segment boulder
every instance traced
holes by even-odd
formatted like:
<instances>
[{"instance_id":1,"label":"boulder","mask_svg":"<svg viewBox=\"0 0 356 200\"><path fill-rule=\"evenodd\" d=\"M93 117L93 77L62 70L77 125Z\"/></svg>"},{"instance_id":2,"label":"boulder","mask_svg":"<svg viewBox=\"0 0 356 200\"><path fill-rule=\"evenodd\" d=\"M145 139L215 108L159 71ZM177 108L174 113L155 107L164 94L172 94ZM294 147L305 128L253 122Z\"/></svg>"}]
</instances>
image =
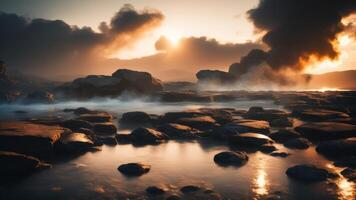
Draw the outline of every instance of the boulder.
<instances>
[{"instance_id":1,"label":"boulder","mask_svg":"<svg viewBox=\"0 0 356 200\"><path fill-rule=\"evenodd\" d=\"M55 126L49 126L20 121L13 121L11 122L0 122L0 151L9 151L29 155L43 159L49 159L53 152L53 145L62 135L70 130Z\"/></svg>"},{"instance_id":2,"label":"boulder","mask_svg":"<svg viewBox=\"0 0 356 200\"><path fill-rule=\"evenodd\" d=\"M264 134L269 134L270 132L270 127L268 122L267 121L259 120L235 120L235 122L234 123L237 128L238 132L243 133L252 132Z\"/></svg>"},{"instance_id":3,"label":"boulder","mask_svg":"<svg viewBox=\"0 0 356 200\"><path fill-rule=\"evenodd\" d=\"M265 120L271 122L278 119L281 121L286 120L288 116L288 113L285 112L280 110L276 110L272 109L266 110L261 107L251 107L246 114L243 115L244 118L248 119L261 120Z\"/></svg>"},{"instance_id":4,"label":"boulder","mask_svg":"<svg viewBox=\"0 0 356 200\"><path fill-rule=\"evenodd\" d=\"M214 162L222 166L240 166L244 164L248 161L249 158L245 152L239 152L225 151L220 153L219 153L214 156Z\"/></svg>"},{"instance_id":5,"label":"boulder","mask_svg":"<svg viewBox=\"0 0 356 200\"><path fill-rule=\"evenodd\" d=\"M229 144L236 147L251 147L253 148L260 147L263 145L274 143L273 142L269 137L262 134L254 133L242 133L242 134L234 136L231 136L229 139Z\"/></svg>"},{"instance_id":6,"label":"boulder","mask_svg":"<svg viewBox=\"0 0 356 200\"><path fill-rule=\"evenodd\" d=\"M94 132L98 135L111 135L116 134L117 130L116 126L112 123L110 122L106 122L104 123L98 123L94 124Z\"/></svg>"},{"instance_id":7,"label":"boulder","mask_svg":"<svg viewBox=\"0 0 356 200\"><path fill-rule=\"evenodd\" d=\"M81 153L89 151L96 149L95 148L94 142L86 135L82 133L71 133L67 134L63 134L60 139L60 140L56 142L54 148L57 153Z\"/></svg>"},{"instance_id":8,"label":"boulder","mask_svg":"<svg viewBox=\"0 0 356 200\"><path fill-rule=\"evenodd\" d=\"M98 136L97 135L96 140L99 141L99 144L103 144L113 146L117 145L117 141L115 136Z\"/></svg>"},{"instance_id":9,"label":"boulder","mask_svg":"<svg viewBox=\"0 0 356 200\"><path fill-rule=\"evenodd\" d=\"M166 191L167 189L163 187L159 186L151 186L147 188L146 189L146 193L153 196L159 195L163 195Z\"/></svg>"},{"instance_id":10,"label":"boulder","mask_svg":"<svg viewBox=\"0 0 356 200\"><path fill-rule=\"evenodd\" d=\"M196 192L200 190L201 190L201 188L197 186L193 185L188 185L183 187L179 190L183 193L189 193Z\"/></svg>"},{"instance_id":11,"label":"boulder","mask_svg":"<svg viewBox=\"0 0 356 200\"><path fill-rule=\"evenodd\" d=\"M83 128L92 130L93 129L93 125L90 122L78 119L69 119L71 120L67 120L61 123L61 126L65 128L67 128L73 131L78 131L78 130Z\"/></svg>"},{"instance_id":12,"label":"boulder","mask_svg":"<svg viewBox=\"0 0 356 200\"><path fill-rule=\"evenodd\" d=\"M157 130L165 134L170 138L175 139L192 139L197 138L196 132L197 134L199 131L188 126L182 125L180 124L170 123L158 127Z\"/></svg>"},{"instance_id":13,"label":"boulder","mask_svg":"<svg viewBox=\"0 0 356 200\"><path fill-rule=\"evenodd\" d=\"M100 123L107 122L111 122L112 118L112 117L109 113L103 112L100 112L93 114L94 113L90 114L83 114L78 117L78 119L86 121L93 123Z\"/></svg>"},{"instance_id":14,"label":"boulder","mask_svg":"<svg viewBox=\"0 0 356 200\"><path fill-rule=\"evenodd\" d=\"M287 140L299 138L302 136L297 132L292 130L282 129L284 130L279 130L276 132L271 133L269 136L271 138L275 141L281 143L283 143L287 141Z\"/></svg>"},{"instance_id":15,"label":"boulder","mask_svg":"<svg viewBox=\"0 0 356 200\"><path fill-rule=\"evenodd\" d=\"M127 163L129 164L124 164L119 166L118 169L121 173L127 176L140 176L144 174L149 172L151 167L150 165L142 163Z\"/></svg>"},{"instance_id":16,"label":"boulder","mask_svg":"<svg viewBox=\"0 0 356 200\"><path fill-rule=\"evenodd\" d=\"M148 128L139 128L134 130L133 130L130 135L130 138L133 143L140 144L156 144L168 139L168 136L156 130Z\"/></svg>"},{"instance_id":17,"label":"boulder","mask_svg":"<svg viewBox=\"0 0 356 200\"><path fill-rule=\"evenodd\" d=\"M309 147L311 144L307 139L303 138L294 138L289 140L284 143L284 146L292 149L305 149L309 148Z\"/></svg>"},{"instance_id":18,"label":"boulder","mask_svg":"<svg viewBox=\"0 0 356 200\"><path fill-rule=\"evenodd\" d=\"M127 128L134 127L152 127L152 121L150 115L146 114L148 113L137 111L133 111L135 112L130 112L124 113L119 121L121 127L125 128L126 126Z\"/></svg>"},{"instance_id":19,"label":"boulder","mask_svg":"<svg viewBox=\"0 0 356 200\"><path fill-rule=\"evenodd\" d=\"M335 166L342 167L349 167L355 169L356 169L356 156L342 156L341 158L337 158L335 162L334 163Z\"/></svg>"},{"instance_id":20,"label":"boulder","mask_svg":"<svg viewBox=\"0 0 356 200\"><path fill-rule=\"evenodd\" d=\"M236 126L236 124L232 123L230 123L223 126L215 128L212 132L212 136L215 138L222 140L225 140L232 136L238 135L239 133L240 127Z\"/></svg>"},{"instance_id":21,"label":"boulder","mask_svg":"<svg viewBox=\"0 0 356 200\"><path fill-rule=\"evenodd\" d=\"M356 137L352 137L354 138L349 138L340 140L330 141L326 141L322 142L317 145L316 150L317 152L326 156L338 158L348 156L356 156Z\"/></svg>"},{"instance_id":22,"label":"boulder","mask_svg":"<svg viewBox=\"0 0 356 200\"><path fill-rule=\"evenodd\" d=\"M216 127L217 126L216 122L212 117L208 116L198 116L200 117L182 118L177 120L177 123L180 124L188 126L199 130L204 131L212 129Z\"/></svg>"},{"instance_id":23,"label":"boulder","mask_svg":"<svg viewBox=\"0 0 356 200\"><path fill-rule=\"evenodd\" d=\"M287 175L292 178L300 181L311 182L317 182L326 180L327 178L331 178L335 177L335 174L332 173L325 169L317 167L313 165L309 165L303 164L302 165L298 165L288 168L286 172Z\"/></svg>"},{"instance_id":24,"label":"boulder","mask_svg":"<svg viewBox=\"0 0 356 200\"><path fill-rule=\"evenodd\" d=\"M343 123L335 122L310 122L312 123L307 123L302 125L295 128L295 130L305 137L312 140L331 140L347 138L352 137L356 137L356 125L347 124Z\"/></svg>"},{"instance_id":25,"label":"boulder","mask_svg":"<svg viewBox=\"0 0 356 200\"><path fill-rule=\"evenodd\" d=\"M30 173L34 172L40 169L46 168L50 168L52 166L51 165L44 163L43 163L35 157L27 156L26 155L12 152L0 151L0 174L2 178L7 177L12 179L16 177L26 175Z\"/></svg>"}]
</instances>

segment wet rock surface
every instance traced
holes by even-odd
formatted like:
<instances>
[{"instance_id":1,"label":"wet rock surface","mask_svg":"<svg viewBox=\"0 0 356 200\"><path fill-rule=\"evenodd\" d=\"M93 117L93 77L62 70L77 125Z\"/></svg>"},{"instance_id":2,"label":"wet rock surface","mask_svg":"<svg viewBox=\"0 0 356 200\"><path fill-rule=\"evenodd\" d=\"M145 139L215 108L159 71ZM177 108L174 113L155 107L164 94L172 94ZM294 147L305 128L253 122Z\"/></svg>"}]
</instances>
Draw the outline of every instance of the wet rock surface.
<instances>
[{"instance_id":1,"label":"wet rock surface","mask_svg":"<svg viewBox=\"0 0 356 200\"><path fill-rule=\"evenodd\" d=\"M127 164L119 165L118 170L125 175L130 176L140 176L144 174L149 172L151 167L150 165L142 163L129 163Z\"/></svg>"},{"instance_id":2,"label":"wet rock surface","mask_svg":"<svg viewBox=\"0 0 356 200\"><path fill-rule=\"evenodd\" d=\"M249 158L245 152L238 152L224 151L226 152L222 152L215 155L214 158L215 163L222 166L240 166L244 164L248 161Z\"/></svg>"},{"instance_id":3,"label":"wet rock surface","mask_svg":"<svg viewBox=\"0 0 356 200\"><path fill-rule=\"evenodd\" d=\"M150 115L146 114L148 113L137 111L133 111L135 112L128 112L123 114L119 122L121 127L151 127L152 125L152 121Z\"/></svg>"},{"instance_id":4,"label":"wet rock surface","mask_svg":"<svg viewBox=\"0 0 356 200\"><path fill-rule=\"evenodd\" d=\"M134 143L139 144L156 144L164 141L169 139L167 135L156 130L148 128L138 128L131 132L130 136L129 136L131 141Z\"/></svg>"},{"instance_id":5,"label":"wet rock surface","mask_svg":"<svg viewBox=\"0 0 356 200\"><path fill-rule=\"evenodd\" d=\"M169 138L174 139L194 139L198 137L197 134L199 131L188 126L183 125L179 124L170 123L158 127L157 130L167 135Z\"/></svg>"},{"instance_id":6,"label":"wet rock surface","mask_svg":"<svg viewBox=\"0 0 356 200\"><path fill-rule=\"evenodd\" d=\"M302 137L298 132L291 130L286 130L284 129L270 134L269 137L273 139L275 141L281 143L283 143L291 139L294 139Z\"/></svg>"},{"instance_id":7,"label":"wet rock surface","mask_svg":"<svg viewBox=\"0 0 356 200\"><path fill-rule=\"evenodd\" d=\"M238 132L243 133L252 132L264 134L269 134L270 130L270 127L268 122L267 121L259 120L238 120L234 121L234 124L237 129Z\"/></svg>"},{"instance_id":8,"label":"wet rock surface","mask_svg":"<svg viewBox=\"0 0 356 200\"><path fill-rule=\"evenodd\" d=\"M53 144L59 140L60 138L67 130L63 128L56 126L49 126L37 124L30 123L21 121L15 121L11 122L0 122L0 151L8 151L20 153L37 157L47 159L51 157L53 153Z\"/></svg>"},{"instance_id":9,"label":"wet rock surface","mask_svg":"<svg viewBox=\"0 0 356 200\"><path fill-rule=\"evenodd\" d=\"M292 149L305 149L309 148L310 145L312 145L307 139L303 138L294 138L296 139L291 139L286 141L284 144L284 146Z\"/></svg>"},{"instance_id":10,"label":"wet rock surface","mask_svg":"<svg viewBox=\"0 0 356 200\"><path fill-rule=\"evenodd\" d=\"M287 169L286 174L290 177L297 180L301 181L310 182L315 182L324 181L328 178L331 178L336 176L327 170L322 168L319 168L313 165L297 165Z\"/></svg>"},{"instance_id":11,"label":"wet rock surface","mask_svg":"<svg viewBox=\"0 0 356 200\"><path fill-rule=\"evenodd\" d=\"M270 144L274 142L267 136L261 134L255 133L243 133L238 135L230 137L229 140L229 144L236 147L248 147L255 148L260 147L263 145Z\"/></svg>"},{"instance_id":12,"label":"wet rock surface","mask_svg":"<svg viewBox=\"0 0 356 200\"><path fill-rule=\"evenodd\" d=\"M352 138L345 139L341 140L329 141L322 142L316 147L316 151L324 155L332 157L339 157L352 156L356 156L356 137L354 137Z\"/></svg>"}]
</instances>

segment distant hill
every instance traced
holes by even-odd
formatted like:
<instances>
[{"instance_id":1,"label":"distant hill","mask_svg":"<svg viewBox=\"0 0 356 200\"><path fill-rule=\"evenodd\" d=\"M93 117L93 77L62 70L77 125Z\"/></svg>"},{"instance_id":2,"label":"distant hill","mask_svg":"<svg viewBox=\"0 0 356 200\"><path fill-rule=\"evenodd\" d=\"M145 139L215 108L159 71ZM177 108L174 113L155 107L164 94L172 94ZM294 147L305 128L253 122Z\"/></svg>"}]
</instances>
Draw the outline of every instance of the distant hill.
<instances>
[{"instance_id":1,"label":"distant hill","mask_svg":"<svg viewBox=\"0 0 356 200\"><path fill-rule=\"evenodd\" d=\"M325 87L329 88L350 89L356 89L356 70L348 70L346 71L338 71L332 72L316 75L312 75L311 79L308 85L309 88L313 88L313 89L317 88L321 88Z\"/></svg>"}]
</instances>

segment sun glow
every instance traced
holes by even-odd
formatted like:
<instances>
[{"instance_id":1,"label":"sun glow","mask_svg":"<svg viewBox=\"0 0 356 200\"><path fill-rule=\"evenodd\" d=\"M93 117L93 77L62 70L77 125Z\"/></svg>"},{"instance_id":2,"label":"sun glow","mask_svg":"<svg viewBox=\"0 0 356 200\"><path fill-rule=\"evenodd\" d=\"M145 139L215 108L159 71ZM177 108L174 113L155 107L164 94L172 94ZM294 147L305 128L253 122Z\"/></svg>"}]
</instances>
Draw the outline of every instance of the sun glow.
<instances>
[{"instance_id":1,"label":"sun glow","mask_svg":"<svg viewBox=\"0 0 356 200\"><path fill-rule=\"evenodd\" d=\"M165 35L165 36L170 42L173 47L175 47L179 45L181 38L179 35L175 34L171 34L169 35Z\"/></svg>"}]
</instances>

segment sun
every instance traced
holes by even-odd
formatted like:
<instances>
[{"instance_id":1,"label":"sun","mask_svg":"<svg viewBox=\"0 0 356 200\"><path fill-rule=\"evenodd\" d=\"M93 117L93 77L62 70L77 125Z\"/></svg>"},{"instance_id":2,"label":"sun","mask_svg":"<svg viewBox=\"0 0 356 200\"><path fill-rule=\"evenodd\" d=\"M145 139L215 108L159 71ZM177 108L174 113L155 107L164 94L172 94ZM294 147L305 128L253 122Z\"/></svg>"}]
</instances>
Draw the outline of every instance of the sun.
<instances>
[{"instance_id":1,"label":"sun","mask_svg":"<svg viewBox=\"0 0 356 200\"><path fill-rule=\"evenodd\" d=\"M173 47L175 47L179 45L181 38L179 35L175 34L168 34L170 35L165 35L165 36L170 42Z\"/></svg>"}]
</instances>

